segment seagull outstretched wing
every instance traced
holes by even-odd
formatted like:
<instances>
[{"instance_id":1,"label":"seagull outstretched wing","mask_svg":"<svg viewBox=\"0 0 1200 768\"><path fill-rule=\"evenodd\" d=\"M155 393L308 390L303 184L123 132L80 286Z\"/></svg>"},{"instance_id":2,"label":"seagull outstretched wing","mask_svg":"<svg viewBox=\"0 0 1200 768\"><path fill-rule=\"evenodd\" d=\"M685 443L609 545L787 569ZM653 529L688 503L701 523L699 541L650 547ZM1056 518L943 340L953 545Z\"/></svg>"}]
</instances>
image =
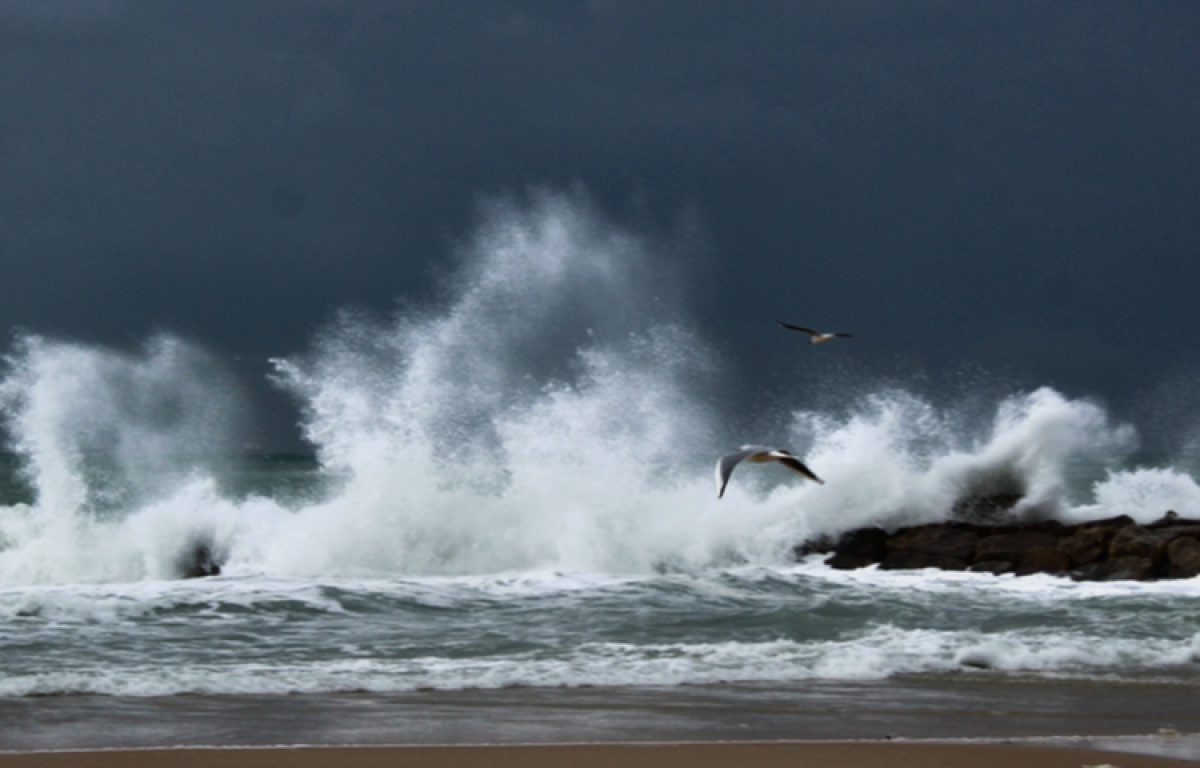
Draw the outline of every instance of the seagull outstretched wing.
<instances>
[{"instance_id":1,"label":"seagull outstretched wing","mask_svg":"<svg viewBox=\"0 0 1200 768\"><path fill-rule=\"evenodd\" d=\"M816 344L820 344L828 341L834 338L851 338L852 334L837 332L824 333L811 329L799 326L788 324L781 321L777 321L779 325L785 329L809 334L812 338L811 343Z\"/></svg>"},{"instance_id":2,"label":"seagull outstretched wing","mask_svg":"<svg viewBox=\"0 0 1200 768\"><path fill-rule=\"evenodd\" d=\"M747 446L736 452L725 456L719 459L715 472L715 480L718 498L721 498L734 468L745 459L754 454L768 449L761 446Z\"/></svg>"},{"instance_id":3,"label":"seagull outstretched wing","mask_svg":"<svg viewBox=\"0 0 1200 768\"><path fill-rule=\"evenodd\" d=\"M715 482L718 498L722 497L734 468L743 461L748 460L754 463L778 462L790 470L818 483L824 483L809 468L787 450L758 445L746 445L736 452L722 457L717 463L715 470Z\"/></svg>"},{"instance_id":4,"label":"seagull outstretched wing","mask_svg":"<svg viewBox=\"0 0 1200 768\"><path fill-rule=\"evenodd\" d=\"M814 336L821 335L817 331L808 328L792 325L778 321L780 326L786 329L806 333Z\"/></svg>"}]
</instances>

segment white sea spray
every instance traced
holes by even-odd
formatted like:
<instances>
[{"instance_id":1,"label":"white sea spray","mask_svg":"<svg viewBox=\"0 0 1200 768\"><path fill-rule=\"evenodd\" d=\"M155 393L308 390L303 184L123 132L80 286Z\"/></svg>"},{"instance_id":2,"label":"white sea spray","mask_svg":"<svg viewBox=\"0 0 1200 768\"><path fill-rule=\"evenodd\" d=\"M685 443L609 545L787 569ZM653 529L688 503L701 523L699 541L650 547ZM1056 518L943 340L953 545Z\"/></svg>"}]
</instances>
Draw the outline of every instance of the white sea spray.
<instances>
[{"instance_id":1,"label":"white sea spray","mask_svg":"<svg viewBox=\"0 0 1200 768\"><path fill-rule=\"evenodd\" d=\"M807 538L872 523L894 525L945 519L960 499L997 494L1021 496L1014 515L1079 520L1124 513L1146 522L1169 510L1200 513L1200 490L1186 471L1128 466L1138 435L1096 403L1044 387L1001 397L987 409L965 409L893 383L858 397L835 414L797 406L782 432L826 483L812 484L773 466L739 466L723 500L714 496L711 466L730 448L715 435L744 434L717 388L722 362L674 300L647 287L661 284L672 245L616 225L579 194L541 191L523 203L497 202L459 253L460 268L445 282L444 300L381 319L346 313L319 335L310 354L278 362L278 381L302 404L304 432L317 451L329 492L309 497L236 496L223 489L220 464L202 458L236 446L237 390L214 356L181 339L161 334L134 353L34 337L23 339L8 356L0 402L11 446L23 459L34 502L0 508L0 584L26 585L173 579L198 552L215 556L227 574L382 577L544 572L642 574L789 561L793 546Z\"/></svg>"}]
</instances>

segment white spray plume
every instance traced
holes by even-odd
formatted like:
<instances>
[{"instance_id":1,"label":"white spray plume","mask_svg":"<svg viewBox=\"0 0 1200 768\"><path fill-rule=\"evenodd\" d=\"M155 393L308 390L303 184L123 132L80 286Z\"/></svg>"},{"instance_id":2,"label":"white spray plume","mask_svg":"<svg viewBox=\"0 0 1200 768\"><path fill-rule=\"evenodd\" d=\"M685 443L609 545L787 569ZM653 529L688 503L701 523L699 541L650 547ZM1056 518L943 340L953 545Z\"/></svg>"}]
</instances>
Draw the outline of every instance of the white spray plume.
<instances>
[{"instance_id":1,"label":"white spray plume","mask_svg":"<svg viewBox=\"0 0 1200 768\"><path fill-rule=\"evenodd\" d=\"M210 473L177 471L168 456L223 444L234 407L218 369L206 355L174 338L156 336L139 355L31 338L17 346L0 389L0 408L38 494L35 504L0 508L0 583L30 583L175 578L179 553L199 539L221 554L224 572L297 576L474 574L555 570L625 572L784 561L804 538L868 524L898 525L944 519L964 495L1020 494L1016 514L1082 519L1123 513L1150 520L1169 509L1200 515L1200 490L1188 475L1167 468L1127 470L1125 463L1138 442L1132 427L1114 423L1100 405L1044 389L1000 399L981 420L978 408L944 407L896 385L861 398L841 416L798 410L785 430L787 441L826 482L821 486L757 465L740 468L722 501L712 491L712 463L732 446L717 443L719 410L706 395L720 371L713 355L664 296L657 244L608 221L580 196L541 192L524 204L498 203L489 209L440 305L402 313L386 323L345 315L322 335L310 356L279 363L279 381L302 402L305 435L316 446L323 469L340 483L322 499L228 498Z\"/></svg>"},{"instance_id":2,"label":"white spray plume","mask_svg":"<svg viewBox=\"0 0 1200 768\"><path fill-rule=\"evenodd\" d=\"M137 354L31 336L21 339L6 360L8 372L0 386L0 409L13 450L20 454L36 497L33 506L9 511L3 531L8 548L0 554L9 567L27 575L37 573L72 574L84 563L118 563L122 558L104 547L123 550L124 543L104 541L98 530L118 523L141 506L173 494L189 474L229 451L241 410L237 389L209 354L177 338L161 334L150 339ZM140 569L99 565L98 570L107 574L140 574ZM30 557L34 549L45 553Z\"/></svg>"}]
</instances>

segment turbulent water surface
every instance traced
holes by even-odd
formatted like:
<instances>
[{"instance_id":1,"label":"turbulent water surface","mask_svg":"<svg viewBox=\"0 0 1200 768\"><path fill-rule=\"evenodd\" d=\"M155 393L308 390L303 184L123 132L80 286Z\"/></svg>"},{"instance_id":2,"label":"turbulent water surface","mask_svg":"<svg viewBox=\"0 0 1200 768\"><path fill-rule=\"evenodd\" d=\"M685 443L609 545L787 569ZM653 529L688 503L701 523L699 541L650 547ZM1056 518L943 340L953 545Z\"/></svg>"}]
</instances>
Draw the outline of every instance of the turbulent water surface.
<instances>
[{"instance_id":1,"label":"turbulent water surface","mask_svg":"<svg viewBox=\"0 0 1200 768\"><path fill-rule=\"evenodd\" d=\"M324 331L306 356L276 362L276 382L300 402L315 457L238 456L243 408L220 360L182 339L159 335L132 353L29 335L11 349L0 395L11 450L0 469L0 698L86 693L132 696L595 686L675 686L688 683L886 680L900 675L1095 680L1200 688L1200 585L1196 580L1101 584L968 573L832 571L815 559L792 560L792 547L807 538L873 522L893 525L945 519L957 498L982 493L1021 493L1015 515L1081 520L1125 513L1147 522L1168 510L1200 514L1200 491L1181 459L1138 460L1139 433L1095 403L1042 387L957 403L925 397L916 385L861 386L836 410L797 400L767 436L753 430L762 415L732 416L719 397L723 364L668 297L650 295L653 244L604 221L583 200L546 193L525 207L497 205L467 249L443 305L402 312L386 322L346 314ZM739 444L769 440L792 447L826 481L817 486L773 467L741 466L719 502L711 478L714 459ZM221 563L218 577L183 581L188 565L203 555Z\"/></svg>"}]
</instances>

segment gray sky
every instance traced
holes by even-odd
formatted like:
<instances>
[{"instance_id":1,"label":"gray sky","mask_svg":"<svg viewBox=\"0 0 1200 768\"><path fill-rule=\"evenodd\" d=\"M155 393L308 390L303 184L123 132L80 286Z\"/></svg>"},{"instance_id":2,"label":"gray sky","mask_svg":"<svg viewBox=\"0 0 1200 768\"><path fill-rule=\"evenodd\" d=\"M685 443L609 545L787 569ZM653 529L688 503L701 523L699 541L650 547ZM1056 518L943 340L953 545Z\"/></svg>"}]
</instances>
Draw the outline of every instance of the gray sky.
<instances>
[{"instance_id":1,"label":"gray sky","mask_svg":"<svg viewBox=\"0 0 1200 768\"><path fill-rule=\"evenodd\" d=\"M911 0L813 0L808 2L376 0L0 0L0 326L104 344L135 345L158 328L176 331L225 355L251 358L300 352L340 306L390 311L396 300L421 300L469 227L479 198L534 186L582 184L614 220L667 231L682 216L698 223L704 244L683 255L690 307L707 334L749 376L781 352L775 319L855 332L854 349L837 353L886 374L889 364L938 370L967 363L1077 393L1121 399L1185 380L1196 367L1200 273L1200 6L1190 0Z\"/></svg>"}]
</instances>

